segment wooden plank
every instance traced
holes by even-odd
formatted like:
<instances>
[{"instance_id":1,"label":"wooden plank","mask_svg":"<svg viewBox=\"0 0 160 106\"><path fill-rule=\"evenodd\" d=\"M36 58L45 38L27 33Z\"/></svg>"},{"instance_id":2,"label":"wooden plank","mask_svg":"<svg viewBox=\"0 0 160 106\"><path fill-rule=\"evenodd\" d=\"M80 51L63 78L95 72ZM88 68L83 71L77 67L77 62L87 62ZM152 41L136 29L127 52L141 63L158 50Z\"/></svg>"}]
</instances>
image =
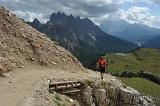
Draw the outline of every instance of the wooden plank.
<instances>
[{"instance_id":1,"label":"wooden plank","mask_svg":"<svg viewBox=\"0 0 160 106\"><path fill-rule=\"evenodd\" d=\"M68 86L78 86L82 84L78 83L74 84L70 83L72 84L59 85L55 85L49 84L49 88L57 88L63 86L61 87L65 86L67 87Z\"/></svg>"},{"instance_id":2,"label":"wooden plank","mask_svg":"<svg viewBox=\"0 0 160 106\"><path fill-rule=\"evenodd\" d=\"M80 85L76 85L78 86L67 86L66 88L66 86L55 88L50 88L50 90L58 91L61 90L66 90L74 88L81 88L83 86Z\"/></svg>"},{"instance_id":3,"label":"wooden plank","mask_svg":"<svg viewBox=\"0 0 160 106\"><path fill-rule=\"evenodd\" d=\"M58 82L50 83L50 85L61 85L70 84L74 83L72 84L80 83L80 81L68 81L64 82Z\"/></svg>"},{"instance_id":4,"label":"wooden plank","mask_svg":"<svg viewBox=\"0 0 160 106\"><path fill-rule=\"evenodd\" d=\"M80 90L82 86L82 85L80 81L67 81L65 82L58 82L50 83L49 86L49 92L52 93L54 91L64 94L69 94L76 93L80 92Z\"/></svg>"},{"instance_id":5,"label":"wooden plank","mask_svg":"<svg viewBox=\"0 0 160 106\"><path fill-rule=\"evenodd\" d=\"M67 94L76 93L80 92L80 90L71 90L73 91L69 91L63 92L63 94Z\"/></svg>"}]
</instances>

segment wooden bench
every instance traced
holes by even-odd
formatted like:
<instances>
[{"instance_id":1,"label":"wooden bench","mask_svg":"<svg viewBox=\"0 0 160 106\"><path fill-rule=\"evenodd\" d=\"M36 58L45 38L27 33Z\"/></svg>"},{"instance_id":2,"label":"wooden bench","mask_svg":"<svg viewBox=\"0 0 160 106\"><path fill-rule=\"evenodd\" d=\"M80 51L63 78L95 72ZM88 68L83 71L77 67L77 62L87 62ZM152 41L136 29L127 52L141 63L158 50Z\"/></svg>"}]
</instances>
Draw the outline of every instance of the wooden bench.
<instances>
[{"instance_id":1,"label":"wooden bench","mask_svg":"<svg viewBox=\"0 0 160 106\"><path fill-rule=\"evenodd\" d=\"M82 85L80 81L67 81L63 82L50 82L49 87L49 91L51 94L54 90L55 91L59 93L66 94L70 94L77 93L81 91Z\"/></svg>"}]
</instances>

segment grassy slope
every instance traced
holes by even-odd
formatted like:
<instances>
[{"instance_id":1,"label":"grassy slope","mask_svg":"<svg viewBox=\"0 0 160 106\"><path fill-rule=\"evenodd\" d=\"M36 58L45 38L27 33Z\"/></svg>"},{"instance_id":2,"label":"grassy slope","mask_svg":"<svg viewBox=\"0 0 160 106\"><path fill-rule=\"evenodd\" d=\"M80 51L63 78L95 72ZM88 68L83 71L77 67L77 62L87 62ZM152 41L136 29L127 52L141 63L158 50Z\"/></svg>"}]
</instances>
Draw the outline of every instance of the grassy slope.
<instances>
[{"instance_id":1,"label":"grassy slope","mask_svg":"<svg viewBox=\"0 0 160 106\"><path fill-rule=\"evenodd\" d=\"M160 96L160 85L157 84L152 82L145 79L139 78L118 78L122 80L121 81L127 85L136 89L140 92L142 93L151 95L156 96Z\"/></svg>"},{"instance_id":2,"label":"grassy slope","mask_svg":"<svg viewBox=\"0 0 160 106\"><path fill-rule=\"evenodd\" d=\"M120 54L116 55L115 53L110 53L106 55L106 59L107 59L109 63L108 70L110 72L121 72L126 70L131 71L137 72L138 71L143 70L151 72L155 74L156 74L160 75L160 51L159 51L155 49L143 49L145 48L138 50L131 53L124 54ZM118 78L121 79L123 83L136 89L142 93L147 94L148 94L156 96L160 95L160 85L154 83L148 80L140 78Z\"/></svg>"},{"instance_id":3,"label":"grassy slope","mask_svg":"<svg viewBox=\"0 0 160 106\"><path fill-rule=\"evenodd\" d=\"M109 63L108 70L110 72L120 72L128 70L129 71L135 71L133 72L143 70L148 71L153 73L158 74L160 75L160 52L158 50L154 49L148 49L144 48L139 50L138 50L131 53L124 54L120 55L116 55L115 53L110 53L106 55L106 59L107 59ZM125 56L122 56L123 55Z\"/></svg>"}]
</instances>

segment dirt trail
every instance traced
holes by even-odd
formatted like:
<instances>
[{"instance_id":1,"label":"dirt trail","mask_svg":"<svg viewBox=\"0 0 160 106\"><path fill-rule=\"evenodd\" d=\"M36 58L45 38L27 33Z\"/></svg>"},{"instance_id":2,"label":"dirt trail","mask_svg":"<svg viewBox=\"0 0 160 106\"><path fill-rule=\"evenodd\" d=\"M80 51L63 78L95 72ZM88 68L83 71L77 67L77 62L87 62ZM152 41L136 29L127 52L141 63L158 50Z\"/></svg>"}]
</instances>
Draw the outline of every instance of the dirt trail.
<instances>
[{"instance_id":1,"label":"dirt trail","mask_svg":"<svg viewBox=\"0 0 160 106\"><path fill-rule=\"evenodd\" d=\"M0 7L0 63L0 74L3 74L5 72L11 71L14 70L14 72L10 75L12 76L7 78L1 78L0 76L0 106L23 106L24 102L30 97L32 97L35 88L39 86L36 85L40 85L38 82L45 79L52 78L58 78L71 79L69 78L78 79L96 79L94 78L100 79L100 77L99 73L91 71L76 71L79 70L85 70L81 63L70 53L63 48L57 45L56 42L53 42L41 33L32 28L28 25L18 18L8 10L7 11L4 7ZM109 75L105 75L105 80L110 80L115 78ZM54 69L43 67L39 67L41 66L31 64L31 63L49 66L53 68ZM22 67L23 65L26 67L16 70L15 69L19 67ZM55 67L59 67L60 68L55 70ZM30 64L25 65L25 64L29 62Z\"/></svg>"},{"instance_id":2,"label":"dirt trail","mask_svg":"<svg viewBox=\"0 0 160 106\"><path fill-rule=\"evenodd\" d=\"M0 81L0 106L22 106L23 103L27 98L32 96L33 90L36 86L37 82L43 79L52 78L70 78L81 79L100 78L100 74L96 72L91 71L83 72L73 72L65 70L66 71L64 71L60 69L54 69L43 67L42 67L35 65L28 65L22 69L17 70L13 73L12 74L10 78L1 78ZM116 78L110 75L105 75L105 80L111 81L109 80L114 79ZM115 79L115 83L118 83L117 79L116 81Z\"/></svg>"}]
</instances>

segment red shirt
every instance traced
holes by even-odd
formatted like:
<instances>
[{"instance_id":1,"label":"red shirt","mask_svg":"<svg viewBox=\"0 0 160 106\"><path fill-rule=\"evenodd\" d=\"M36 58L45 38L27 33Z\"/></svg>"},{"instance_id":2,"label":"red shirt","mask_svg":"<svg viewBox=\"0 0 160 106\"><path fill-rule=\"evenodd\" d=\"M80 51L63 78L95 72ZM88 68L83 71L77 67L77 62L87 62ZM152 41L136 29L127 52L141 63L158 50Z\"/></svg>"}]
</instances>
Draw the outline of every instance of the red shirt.
<instances>
[{"instance_id":1,"label":"red shirt","mask_svg":"<svg viewBox=\"0 0 160 106\"><path fill-rule=\"evenodd\" d=\"M101 67L105 67L106 63L105 59L99 59L98 61L98 65Z\"/></svg>"}]
</instances>

